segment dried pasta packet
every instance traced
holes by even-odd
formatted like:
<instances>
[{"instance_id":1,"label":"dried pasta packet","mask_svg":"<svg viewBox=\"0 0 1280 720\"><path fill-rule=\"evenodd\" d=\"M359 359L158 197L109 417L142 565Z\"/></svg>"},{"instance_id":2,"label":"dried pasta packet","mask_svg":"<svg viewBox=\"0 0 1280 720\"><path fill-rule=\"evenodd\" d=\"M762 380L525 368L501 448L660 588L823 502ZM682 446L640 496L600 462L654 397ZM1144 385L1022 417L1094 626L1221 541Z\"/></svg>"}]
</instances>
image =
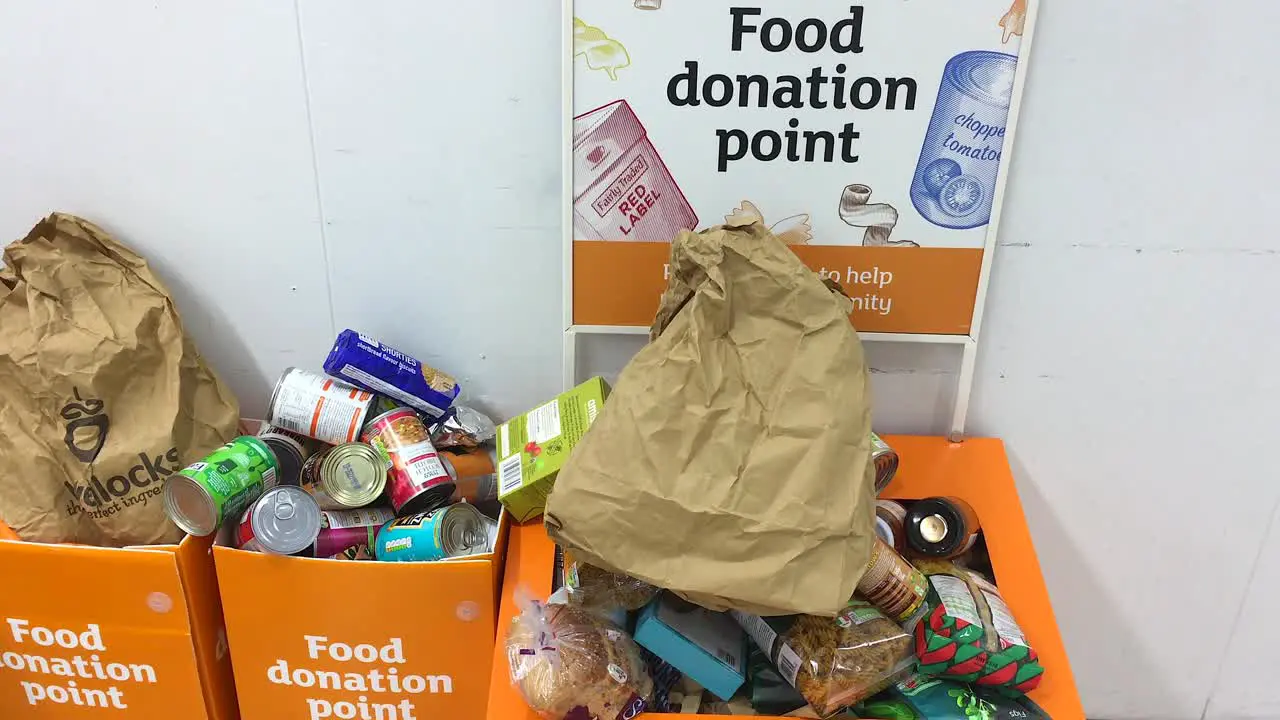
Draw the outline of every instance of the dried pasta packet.
<instances>
[{"instance_id":1,"label":"dried pasta packet","mask_svg":"<svg viewBox=\"0 0 1280 720\"><path fill-rule=\"evenodd\" d=\"M813 710L823 717L828 717L878 692L910 672L915 662L911 636L872 605L861 599L855 599L834 618L807 615L766 618L732 610L733 616L774 663L782 677L798 690Z\"/></svg>"},{"instance_id":2,"label":"dried pasta packet","mask_svg":"<svg viewBox=\"0 0 1280 720\"><path fill-rule=\"evenodd\" d=\"M594 610L608 610L618 608L626 610L637 610L648 604L659 592L658 587L626 575L608 571L575 559L571 551L565 551L565 583L571 604Z\"/></svg>"},{"instance_id":3,"label":"dried pasta packet","mask_svg":"<svg viewBox=\"0 0 1280 720\"><path fill-rule=\"evenodd\" d=\"M547 720L620 720L637 716L647 707L654 689L639 648L630 636L610 623L582 609L567 605L547 605L522 597L519 601L521 610L508 630L506 644L511 680L534 711Z\"/></svg>"}]
</instances>

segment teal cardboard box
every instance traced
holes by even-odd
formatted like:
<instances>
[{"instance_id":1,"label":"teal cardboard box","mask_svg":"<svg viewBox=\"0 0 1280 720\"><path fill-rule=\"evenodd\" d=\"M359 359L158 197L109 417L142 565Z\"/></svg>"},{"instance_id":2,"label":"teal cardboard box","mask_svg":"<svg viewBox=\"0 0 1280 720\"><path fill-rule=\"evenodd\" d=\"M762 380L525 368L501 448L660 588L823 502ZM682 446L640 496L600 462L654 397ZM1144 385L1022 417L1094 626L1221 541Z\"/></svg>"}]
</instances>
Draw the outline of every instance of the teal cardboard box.
<instances>
[{"instance_id":1,"label":"teal cardboard box","mask_svg":"<svg viewBox=\"0 0 1280 720\"><path fill-rule=\"evenodd\" d=\"M635 640L642 646L676 668L722 700L729 701L746 680L747 642L745 631L726 613L714 612L682 600L665 591L646 606L637 620Z\"/></svg>"}]
</instances>

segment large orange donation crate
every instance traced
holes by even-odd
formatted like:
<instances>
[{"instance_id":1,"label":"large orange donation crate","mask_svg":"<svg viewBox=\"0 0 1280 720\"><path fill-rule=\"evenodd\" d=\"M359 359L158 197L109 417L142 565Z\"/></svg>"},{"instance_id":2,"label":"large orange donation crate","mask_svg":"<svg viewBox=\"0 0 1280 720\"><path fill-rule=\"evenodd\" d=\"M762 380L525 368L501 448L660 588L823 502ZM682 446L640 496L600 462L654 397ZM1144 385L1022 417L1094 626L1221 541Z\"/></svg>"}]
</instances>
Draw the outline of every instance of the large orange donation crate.
<instances>
[{"instance_id":1,"label":"large orange donation crate","mask_svg":"<svg viewBox=\"0 0 1280 720\"><path fill-rule=\"evenodd\" d=\"M1056 720L1083 720L1084 715L1071 670L1003 446L998 439L972 439L957 445L938 437L889 436L884 439L899 452L901 463L897 476L881 497L911 499L942 495L957 496L969 502L980 517L999 588L1045 668L1043 681L1029 696ZM510 683L503 636L517 612L513 593L522 586L536 597L546 597L551 591L554 547L539 522L511 528L486 720L539 720ZM683 716L648 713L640 716L641 720Z\"/></svg>"},{"instance_id":2,"label":"large orange donation crate","mask_svg":"<svg viewBox=\"0 0 1280 720\"><path fill-rule=\"evenodd\" d=\"M129 720L234 720L238 715L211 551L212 539L187 537L178 546L150 546L121 549L24 543L0 522L0 718L7 720L68 720L99 716Z\"/></svg>"},{"instance_id":3,"label":"large orange donation crate","mask_svg":"<svg viewBox=\"0 0 1280 720\"><path fill-rule=\"evenodd\" d=\"M219 546L214 549L241 712L245 720L321 720L325 718L383 720L469 719L482 717L486 703L508 526L503 514L494 553L440 562L358 562L274 556Z\"/></svg>"}]
</instances>

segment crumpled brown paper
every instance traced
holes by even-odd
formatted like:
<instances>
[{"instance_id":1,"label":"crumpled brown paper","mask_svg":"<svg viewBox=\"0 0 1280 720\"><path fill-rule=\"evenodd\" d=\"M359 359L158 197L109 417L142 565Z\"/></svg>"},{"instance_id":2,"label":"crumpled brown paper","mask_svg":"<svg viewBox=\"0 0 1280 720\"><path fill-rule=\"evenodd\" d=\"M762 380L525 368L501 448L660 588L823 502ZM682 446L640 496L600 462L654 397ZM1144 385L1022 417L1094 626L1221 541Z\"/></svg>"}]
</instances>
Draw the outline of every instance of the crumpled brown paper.
<instances>
[{"instance_id":1,"label":"crumpled brown paper","mask_svg":"<svg viewBox=\"0 0 1280 720\"><path fill-rule=\"evenodd\" d=\"M766 615L801 613L832 616L848 602L867 563L874 536L874 469L871 461L869 381L861 344L848 319L851 302L832 291L761 224L681 234L672 245L671 276L647 344L623 370L607 403L560 473L547 505L545 524L552 537L585 561L639 578L713 609L733 608Z\"/></svg>"},{"instance_id":2,"label":"crumpled brown paper","mask_svg":"<svg viewBox=\"0 0 1280 720\"><path fill-rule=\"evenodd\" d=\"M0 271L0 518L27 541L83 543L110 546L174 542L183 535L164 513L161 491L166 478L235 436L239 413L236 397L217 378L186 335L168 293L143 259L93 224L68 214L54 214L37 224L25 238L4 248L4 269Z\"/></svg>"}]
</instances>

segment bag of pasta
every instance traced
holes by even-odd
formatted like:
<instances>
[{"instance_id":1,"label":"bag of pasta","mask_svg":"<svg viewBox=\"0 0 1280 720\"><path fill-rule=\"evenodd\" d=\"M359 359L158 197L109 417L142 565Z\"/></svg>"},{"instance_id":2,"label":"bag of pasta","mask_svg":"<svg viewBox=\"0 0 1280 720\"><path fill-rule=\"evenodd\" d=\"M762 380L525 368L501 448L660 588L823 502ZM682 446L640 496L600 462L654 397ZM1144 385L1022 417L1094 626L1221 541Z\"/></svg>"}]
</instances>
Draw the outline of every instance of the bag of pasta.
<instances>
[{"instance_id":1,"label":"bag of pasta","mask_svg":"<svg viewBox=\"0 0 1280 720\"><path fill-rule=\"evenodd\" d=\"M827 717L882 690L911 671L915 661L911 636L872 605L856 598L834 618L807 615L765 618L736 611L731 613L758 645L770 658L781 674L805 699L820 716Z\"/></svg>"},{"instance_id":2,"label":"bag of pasta","mask_svg":"<svg viewBox=\"0 0 1280 720\"><path fill-rule=\"evenodd\" d=\"M565 551L565 585L570 603L594 611L606 611L615 609L636 610L646 606L659 592L658 588L650 584L623 574L608 571L575 559L571 551Z\"/></svg>"},{"instance_id":3,"label":"bag of pasta","mask_svg":"<svg viewBox=\"0 0 1280 720\"><path fill-rule=\"evenodd\" d=\"M521 611L508 630L506 643L511 679L534 711L547 720L617 720L636 717L644 710L651 697L653 686L637 645L626 633L583 609L566 605L547 605L528 599L520 599Z\"/></svg>"}]
</instances>

